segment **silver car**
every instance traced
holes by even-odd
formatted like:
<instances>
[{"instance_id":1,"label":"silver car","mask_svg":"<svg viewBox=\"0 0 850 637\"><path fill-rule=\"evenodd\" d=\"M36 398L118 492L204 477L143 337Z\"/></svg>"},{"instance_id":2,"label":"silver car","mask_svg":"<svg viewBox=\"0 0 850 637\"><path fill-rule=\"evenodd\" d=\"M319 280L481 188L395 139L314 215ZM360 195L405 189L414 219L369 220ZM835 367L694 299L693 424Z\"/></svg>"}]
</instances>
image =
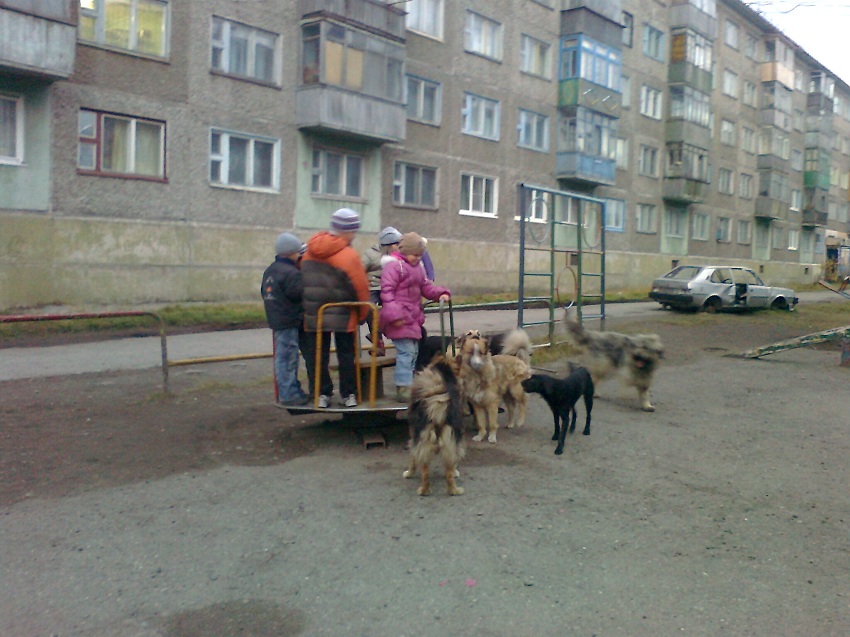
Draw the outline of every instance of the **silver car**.
<instances>
[{"instance_id":1,"label":"silver car","mask_svg":"<svg viewBox=\"0 0 850 637\"><path fill-rule=\"evenodd\" d=\"M653 282L649 297L666 308L681 309L701 309L711 313L722 309L743 310L764 308L793 310L799 301L792 289L768 286L754 271L748 268L733 266L711 266L683 265L675 268Z\"/></svg>"}]
</instances>

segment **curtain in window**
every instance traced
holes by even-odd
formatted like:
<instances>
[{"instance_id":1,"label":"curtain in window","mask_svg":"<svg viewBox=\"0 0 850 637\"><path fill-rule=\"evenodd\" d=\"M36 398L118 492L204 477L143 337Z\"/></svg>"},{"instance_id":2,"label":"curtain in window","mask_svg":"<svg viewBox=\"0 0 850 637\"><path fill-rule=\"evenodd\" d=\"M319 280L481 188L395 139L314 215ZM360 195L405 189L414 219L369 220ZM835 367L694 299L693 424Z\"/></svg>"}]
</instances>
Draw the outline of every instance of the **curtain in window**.
<instances>
[{"instance_id":1,"label":"curtain in window","mask_svg":"<svg viewBox=\"0 0 850 637\"><path fill-rule=\"evenodd\" d=\"M228 161L229 159L228 180L229 184L247 185L247 178L248 140L235 137L230 137L229 152Z\"/></svg>"},{"instance_id":2,"label":"curtain in window","mask_svg":"<svg viewBox=\"0 0 850 637\"><path fill-rule=\"evenodd\" d=\"M15 100L6 99L0 98L0 157L17 157L16 143L17 137L16 127L17 109L17 104Z\"/></svg>"},{"instance_id":3,"label":"curtain in window","mask_svg":"<svg viewBox=\"0 0 850 637\"><path fill-rule=\"evenodd\" d=\"M102 170L112 172L125 173L129 171L128 161L131 121L109 117L103 117Z\"/></svg>"},{"instance_id":4,"label":"curtain in window","mask_svg":"<svg viewBox=\"0 0 850 637\"><path fill-rule=\"evenodd\" d=\"M135 173L142 175L162 177L161 126L156 124L136 122Z\"/></svg>"},{"instance_id":5,"label":"curtain in window","mask_svg":"<svg viewBox=\"0 0 850 637\"><path fill-rule=\"evenodd\" d=\"M273 154L274 145L266 142L254 141L254 166L253 185L257 187L272 187Z\"/></svg>"}]
</instances>

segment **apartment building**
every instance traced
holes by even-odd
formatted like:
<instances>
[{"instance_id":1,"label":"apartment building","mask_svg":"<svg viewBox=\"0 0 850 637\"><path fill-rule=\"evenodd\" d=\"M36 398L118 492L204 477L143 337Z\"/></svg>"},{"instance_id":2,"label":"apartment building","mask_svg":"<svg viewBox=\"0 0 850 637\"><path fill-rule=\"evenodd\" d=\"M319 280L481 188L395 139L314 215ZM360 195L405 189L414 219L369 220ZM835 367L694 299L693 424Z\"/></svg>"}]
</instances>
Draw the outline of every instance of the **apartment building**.
<instances>
[{"instance_id":1,"label":"apartment building","mask_svg":"<svg viewBox=\"0 0 850 637\"><path fill-rule=\"evenodd\" d=\"M283 0L272 2L212 0L0 0L0 308L47 305L254 299L276 234L289 229L306 241L342 205L359 211L364 223L355 247L366 248L385 224L427 235L440 282L460 292L516 290L520 213L540 222L572 213L552 207L519 211L519 184L580 192L605 201L608 290L641 291L673 262L735 261L759 267L772 282L798 284L818 278L829 247L847 242L850 165L850 87L739 0ZM602 219L601 211L588 208L587 220Z\"/></svg>"}]
</instances>

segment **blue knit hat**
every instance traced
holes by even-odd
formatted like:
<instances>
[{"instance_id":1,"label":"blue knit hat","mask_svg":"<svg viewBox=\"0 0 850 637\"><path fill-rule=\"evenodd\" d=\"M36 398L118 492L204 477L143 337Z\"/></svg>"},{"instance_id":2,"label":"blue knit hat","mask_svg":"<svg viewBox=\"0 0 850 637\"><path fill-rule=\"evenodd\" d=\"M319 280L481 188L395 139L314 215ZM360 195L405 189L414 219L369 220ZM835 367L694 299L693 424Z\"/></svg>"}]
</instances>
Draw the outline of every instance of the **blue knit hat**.
<instances>
[{"instance_id":1,"label":"blue knit hat","mask_svg":"<svg viewBox=\"0 0 850 637\"><path fill-rule=\"evenodd\" d=\"M341 232L346 232L357 231L360 227L360 218L357 212L349 208L341 208L334 212L331 219L331 229Z\"/></svg>"},{"instance_id":2,"label":"blue knit hat","mask_svg":"<svg viewBox=\"0 0 850 637\"><path fill-rule=\"evenodd\" d=\"M402 236L400 232L395 228L390 226L383 229L379 235L379 243L383 246L387 246L399 243Z\"/></svg>"},{"instance_id":3,"label":"blue knit hat","mask_svg":"<svg viewBox=\"0 0 850 637\"><path fill-rule=\"evenodd\" d=\"M278 236L275 242L275 254L278 255L286 256L299 253L304 245L297 237L290 233L284 232Z\"/></svg>"}]
</instances>

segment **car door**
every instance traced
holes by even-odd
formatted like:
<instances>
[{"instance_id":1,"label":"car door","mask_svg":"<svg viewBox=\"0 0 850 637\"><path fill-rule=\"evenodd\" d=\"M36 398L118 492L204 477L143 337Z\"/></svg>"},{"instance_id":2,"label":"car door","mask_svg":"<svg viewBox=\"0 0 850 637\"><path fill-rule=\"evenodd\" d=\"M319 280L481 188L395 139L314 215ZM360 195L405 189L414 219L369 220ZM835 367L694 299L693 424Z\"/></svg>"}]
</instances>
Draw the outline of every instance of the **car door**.
<instances>
[{"instance_id":1,"label":"car door","mask_svg":"<svg viewBox=\"0 0 850 637\"><path fill-rule=\"evenodd\" d=\"M769 289L755 272L746 268L741 268L736 270L735 275L735 280L736 284L742 283L747 285L746 291L745 306L751 308L761 308L769 306Z\"/></svg>"},{"instance_id":2,"label":"car door","mask_svg":"<svg viewBox=\"0 0 850 637\"><path fill-rule=\"evenodd\" d=\"M734 305L735 289L732 271L727 267L721 267L714 270L709 280L712 294L719 296L722 300L723 307Z\"/></svg>"}]
</instances>

